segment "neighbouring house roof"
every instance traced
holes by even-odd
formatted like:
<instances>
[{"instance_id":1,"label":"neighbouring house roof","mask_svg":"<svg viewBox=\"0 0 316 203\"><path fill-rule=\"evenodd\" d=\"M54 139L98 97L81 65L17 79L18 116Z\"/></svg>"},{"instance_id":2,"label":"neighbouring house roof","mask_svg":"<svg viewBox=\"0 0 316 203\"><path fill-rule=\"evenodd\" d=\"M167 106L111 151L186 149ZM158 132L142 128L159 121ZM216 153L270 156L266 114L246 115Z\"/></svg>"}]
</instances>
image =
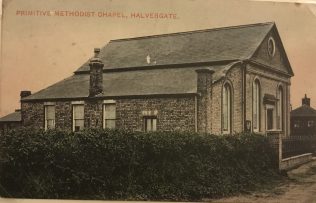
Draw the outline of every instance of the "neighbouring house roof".
<instances>
[{"instance_id":1,"label":"neighbouring house roof","mask_svg":"<svg viewBox=\"0 0 316 203\"><path fill-rule=\"evenodd\" d=\"M150 36L134 38L115 40L110 41L106 46L102 48L99 56L104 64L104 69L114 69L136 67L141 67L177 64L185 64L207 62L230 60L238 60L249 59L254 53L262 42L264 38L274 25L274 23L260 23L258 24L246 25L220 28L176 33ZM75 72L89 71L89 60ZM147 63L147 56L150 56L150 63Z\"/></svg>"},{"instance_id":2,"label":"neighbouring house roof","mask_svg":"<svg viewBox=\"0 0 316 203\"><path fill-rule=\"evenodd\" d=\"M16 111L14 112L9 114L1 118L0 117L0 122L21 122L21 113L20 111Z\"/></svg>"},{"instance_id":3,"label":"neighbouring house roof","mask_svg":"<svg viewBox=\"0 0 316 203\"><path fill-rule=\"evenodd\" d=\"M181 68L165 69L143 70L137 70L122 72L113 72L103 73L103 95L98 95L105 97L131 96L144 95L175 94L182 94L197 93L197 74L194 70L201 69L205 69L216 70L213 75L213 82L215 82L225 75L225 72L229 70L235 63L230 63L225 65L210 66ZM89 74L75 74L47 88L22 99L23 101L32 100L55 99L63 98L67 99L74 98L81 98L88 97L89 93L89 82L90 78Z\"/></svg>"},{"instance_id":4,"label":"neighbouring house roof","mask_svg":"<svg viewBox=\"0 0 316 203\"><path fill-rule=\"evenodd\" d=\"M302 104L302 106L295 109L291 111L290 115L292 116L290 117L316 117L316 110L313 108L309 106L304 104L303 106Z\"/></svg>"}]
</instances>

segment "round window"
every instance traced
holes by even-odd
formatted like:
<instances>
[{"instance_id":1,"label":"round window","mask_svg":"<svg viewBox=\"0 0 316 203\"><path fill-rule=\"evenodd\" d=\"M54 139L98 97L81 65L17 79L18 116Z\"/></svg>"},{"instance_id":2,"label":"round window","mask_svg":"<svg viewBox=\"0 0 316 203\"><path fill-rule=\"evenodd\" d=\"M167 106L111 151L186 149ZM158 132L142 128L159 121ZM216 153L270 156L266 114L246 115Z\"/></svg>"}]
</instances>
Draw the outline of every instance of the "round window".
<instances>
[{"instance_id":1,"label":"round window","mask_svg":"<svg viewBox=\"0 0 316 203\"><path fill-rule=\"evenodd\" d=\"M275 54L275 42L273 38L271 36L268 41L268 52L270 56L274 56Z\"/></svg>"}]
</instances>

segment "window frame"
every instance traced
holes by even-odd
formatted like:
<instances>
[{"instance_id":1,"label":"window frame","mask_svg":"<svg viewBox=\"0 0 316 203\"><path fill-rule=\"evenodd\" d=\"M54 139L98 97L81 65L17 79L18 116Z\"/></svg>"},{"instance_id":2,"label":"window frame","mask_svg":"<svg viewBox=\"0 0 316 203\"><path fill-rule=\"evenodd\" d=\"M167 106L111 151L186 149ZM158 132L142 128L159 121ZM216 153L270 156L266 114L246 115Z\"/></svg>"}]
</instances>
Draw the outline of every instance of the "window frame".
<instances>
[{"instance_id":1,"label":"window frame","mask_svg":"<svg viewBox=\"0 0 316 203\"><path fill-rule=\"evenodd\" d=\"M56 125L56 107L54 103L46 102L44 104L44 127L45 131L49 129L55 129ZM54 119L47 119L48 114L47 110L48 112L49 107L53 107L54 113ZM48 120L52 120L53 122L53 126L49 128L48 125Z\"/></svg>"},{"instance_id":2,"label":"window frame","mask_svg":"<svg viewBox=\"0 0 316 203\"><path fill-rule=\"evenodd\" d=\"M269 131L274 131L275 129L275 115L274 117L275 111L274 113L275 109L273 108L267 107L266 112L266 130Z\"/></svg>"},{"instance_id":3,"label":"window frame","mask_svg":"<svg viewBox=\"0 0 316 203\"><path fill-rule=\"evenodd\" d=\"M307 127L309 128L313 128L315 124L314 120L308 120L307 123Z\"/></svg>"},{"instance_id":4,"label":"window frame","mask_svg":"<svg viewBox=\"0 0 316 203\"><path fill-rule=\"evenodd\" d=\"M221 111L222 111L221 115L222 121L222 133L224 134L228 134L232 132L232 115L233 109L232 111L233 103L233 89L231 84L227 82L225 82L222 88L222 106ZM226 106L228 107L225 107Z\"/></svg>"},{"instance_id":5,"label":"window frame","mask_svg":"<svg viewBox=\"0 0 316 203\"><path fill-rule=\"evenodd\" d=\"M301 127L301 122L297 120L293 122L293 128L295 128L296 129Z\"/></svg>"},{"instance_id":6,"label":"window frame","mask_svg":"<svg viewBox=\"0 0 316 203\"><path fill-rule=\"evenodd\" d=\"M255 78L253 82L252 101L252 126L253 132L260 132L261 128L261 90L261 84L258 78ZM254 122L255 120L256 118L256 123ZM255 108L256 106L256 110Z\"/></svg>"},{"instance_id":7,"label":"window frame","mask_svg":"<svg viewBox=\"0 0 316 203\"><path fill-rule=\"evenodd\" d=\"M147 132L154 132L158 130L157 125L158 127L158 120L157 116L143 116L143 121L144 131ZM151 130L148 130L147 121L150 120L151 120ZM156 120L155 125L155 129L153 129L154 124L154 120Z\"/></svg>"},{"instance_id":8,"label":"window frame","mask_svg":"<svg viewBox=\"0 0 316 203\"><path fill-rule=\"evenodd\" d=\"M72 128L73 132L77 132L85 128L85 118L84 113L85 111L84 102L73 102L72 105ZM79 107L77 106L82 106L83 110L83 118L81 119L75 118L75 107ZM82 129L76 130L76 121L78 120L82 120L83 122L83 124Z\"/></svg>"},{"instance_id":9,"label":"window frame","mask_svg":"<svg viewBox=\"0 0 316 203\"><path fill-rule=\"evenodd\" d=\"M106 121L114 121L114 127L112 128L113 127L107 128L110 129L115 129L116 127L116 119L117 121L116 110L117 110L116 103L114 100L104 100L102 107L102 113L103 111L102 116L103 114L102 119L102 125L103 129L107 129L106 123ZM114 114L114 118L106 118L106 112L105 110L106 106L114 106L115 109Z\"/></svg>"}]
</instances>

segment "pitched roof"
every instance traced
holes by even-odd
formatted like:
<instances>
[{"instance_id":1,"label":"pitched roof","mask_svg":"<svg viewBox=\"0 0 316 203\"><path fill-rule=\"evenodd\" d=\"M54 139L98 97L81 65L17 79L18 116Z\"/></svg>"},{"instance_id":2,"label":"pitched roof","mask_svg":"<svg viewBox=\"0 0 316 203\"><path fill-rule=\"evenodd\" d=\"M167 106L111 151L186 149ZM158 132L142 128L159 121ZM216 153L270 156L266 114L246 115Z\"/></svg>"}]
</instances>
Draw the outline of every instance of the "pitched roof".
<instances>
[{"instance_id":1,"label":"pitched roof","mask_svg":"<svg viewBox=\"0 0 316 203\"><path fill-rule=\"evenodd\" d=\"M110 41L106 46L102 48L98 56L104 64L103 83L103 97L131 96L142 95L173 94L185 94L197 92L197 75L194 70L204 68L214 70L213 79L216 81L223 77L228 70L236 63L241 60L248 59L254 54L267 35L273 27L275 23L263 23L258 24L212 29L195 31L151 36L117 40ZM23 101L30 100L35 100L83 98L88 97L89 93L89 69L88 61L76 71L74 75L34 94L22 99ZM185 66L179 67L173 66L181 64Z\"/></svg>"},{"instance_id":2,"label":"pitched roof","mask_svg":"<svg viewBox=\"0 0 316 203\"><path fill-rule=\"evenodd\" d=\"M0 122L20 122L21 120L21 113L20 111L16 111L14 112L9 114L1 118L0 117Z\"/></svg>"},{"instance_id":3,"label":"pitched roof","mask_svg":"<svg viewBox=\"0 0 316 203\"><path fill-rule=\"evenodd\" d=\"M291 111L290 115L292 116L290 117L316 117L316 110L309 106L304 104L303 106L302 104L302 106L295 109Z\"/></svg>"},{"instance_id":4,"label":"pitched roof","mask_svg":"<svg viewBox=\"0 0 316 203\"><path fill-rule=\"evenodd\" d=\"M250 58L262 42L264 38L274 25L274 23L260 23L256 24L238 26L212 29L176 33L150 36L134 38L115 40L110 41L106 46L102 48L99 56L102 60L104 64L104 69L115 69L131 67L140 67L164 65L179 64L186 64L204 62L208 62L228 60L241 60ZM75 72L89 71L89 60ZM147 63L147 55L150 59L150 63Z\"/></svg>"},{"instance_id":5,"label":"pitched roof","mask_svg":"<svg viewBox=\"0 0 316 203\"><path fill-rule=\"evenodd\" d=\"M197 67L177 68L167 69L137 70L121 72L111 72L103 73L103 95L98 95L105 97L133 96L142 95L178 94L188 94L197 92L197 74L194 70L201 69L207 69L214 70L213 79L214 82L218 80L224 76L226 71L228 71L236 62L224 65ZM89 97L89 81L90 77L89 74L76 74L49 87L22 99L23 101L32 100L61 99L80 98Z\"/></svg>"}]
</instances>

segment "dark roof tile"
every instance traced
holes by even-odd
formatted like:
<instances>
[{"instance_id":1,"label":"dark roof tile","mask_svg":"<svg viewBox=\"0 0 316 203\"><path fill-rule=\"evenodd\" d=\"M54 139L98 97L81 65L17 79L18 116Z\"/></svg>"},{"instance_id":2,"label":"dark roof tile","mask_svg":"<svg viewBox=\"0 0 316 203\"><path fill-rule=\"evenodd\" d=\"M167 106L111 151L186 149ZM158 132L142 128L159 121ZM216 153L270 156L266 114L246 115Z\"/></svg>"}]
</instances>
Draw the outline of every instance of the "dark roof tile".
<instances>
[{"instance_id":1,"label":"dark roof tile","mask_svg":"<svg viewBox=\"0 0 316 203\"><path fill-rule=\"evenodd\" d=\"M110 41L106 46L102 48L99 56L105 64L103 69L114 69L130 67L138 67L162 65L179 64L204 62L208 62L228 60L241 60L250 58L264 38L274 25L274 23L262 23L260 24L246 25L240 26L212 29L178 33L151 36ZM88 61L75 72L89 71ZM147 56L150 56L150 64L147 63Z\"/></svg>"},{"instance_id":2,"label":"dark roof tile","mask_svg":"<svg viewBox=\"0 0 316 203\"><path fill-rule=\"evenodd\" d=\"M273 27L275 23L262 23L257 24L197 31L151 36L118 40L114 40L101 49L99 56L103 61L106 71L103 75L103 96L109 97L122 96L150 95L163 94L176 94L197 93L197 74L194 70L204 68L214 70L214 82L223 77L228 70L236 63L241 60L250 58L264 39L267 34ZM88 97L89 93L89 69L88 62L87 62L77 70L74 75L34 94L30 96L23 98L22 101L31 100L44 100L65 98L71 99ZM221 65L196 65L201 62L216 62L221 62ZM183 64L186 66L175 68L174 64ZM150 63L147 63L147 56L150 56ZM129 68L129 71L126 70L121 68ZM138 70L140 66L143 70Z\"/></svg>"},{"instance_id":3,"label":"dark roof tile","mask_svg":"<svg viewBox=\"0 0 316 203\"><path fill-rule=\"evenodd\" d=\"M316 117L316 110L311 107L307 105L302 105L302 106L295 109L291 111L291 117Z\"/></svg>"},{"instance_id":4,"label":"dark roof tile","mask_svg":"<svg viewBox=\"0 0 316 203\"><path fill-rule=\"evenodd\" d=\"M138 70L119 72L113 72L103 73L103 95L99 96L109 97L124 96L146 95L169 94L178 94L197 93L197 74L195 70L204 68L207 69L214 70L213 80L216 81L223 77L228 70L237 62L224 65L196 67L165 69L142 70ZM89 74L76 74L47 88L22 99L22 101L31 100L44 100L64 98L81 98L88 97L89 93L89 81L90 77Z\"/></svg>"},{"instance_id":5,"label":"dark roof tile","mask_svg":"<svg viewBox=\"0 0 316 203\"><path fill-rule=\"evenodd\" d=\"M20 111L16 111L16 112L11 113L1 118L0 117L0 122L20 122L21 120L21 113Z\"/></svg>"}]
</instances>

